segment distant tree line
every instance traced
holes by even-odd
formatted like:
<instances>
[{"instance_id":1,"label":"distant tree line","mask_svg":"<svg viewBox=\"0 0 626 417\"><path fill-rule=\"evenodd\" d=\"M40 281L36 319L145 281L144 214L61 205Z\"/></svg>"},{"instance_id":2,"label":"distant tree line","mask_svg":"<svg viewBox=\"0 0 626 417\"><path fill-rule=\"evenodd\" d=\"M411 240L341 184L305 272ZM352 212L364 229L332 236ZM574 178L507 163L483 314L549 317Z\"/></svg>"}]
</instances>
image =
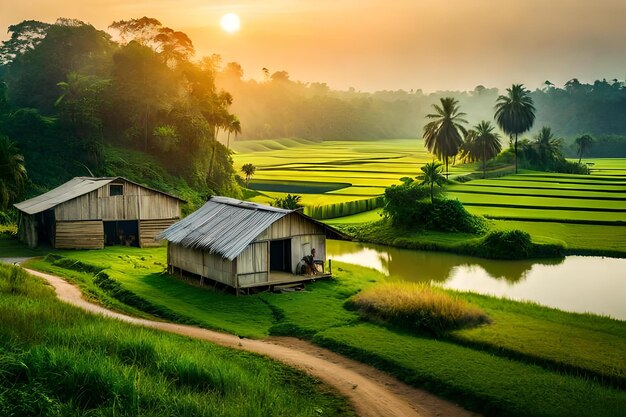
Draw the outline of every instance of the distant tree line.
<instances>
[{"instance_id":1,"label":"distant tree line","mask_svg":"<svg viewBox=\"0 0 626 417\"><path fill-rule=\"evenodd\" d=\"M595 139L590 135L586 134L574 139L577 148L578 162L567 161L562 153L563 139L555 136L550 127L543 126L535 137L531 140L524 138L520 140L520 136L531 130L536 120L536 108L530 93L522 84L514 84L506 90L506 94L498 96L495 102L493 118L498 126L509 138L510 147L501 155L502 145L499 135L490 121L484 120L469 130L464 126L469 122L464 118L468 115L462 111L458 101L452 97L442 97L439 104L431 104L435 112L425 116L428 122L423 128L424 146L445 164L445 172L447 178L449 162L452 157L454 162L458 155L463 162L481 161L484 178L488 160L497 158L501 161L513 163L516 174L521 161L522 167L540 170L584 174L589 173L588 166L581 164L582 156L592 148Z\"/></svg>"},{"instance_id":2,"label":"distant tree line","mask_svg":"<svg viewBox=\"0 0 626 417\"><path fill-rule=\"evenodd\" d=\"M140 150L155 158L173 174L184 178L196 188L232 195L238 189L229 150L216 140L221 131L236 135L242 130L239 121L231 111L232 95L216 86L217 62L214 56L194 60L194 46L186 34L164 26L157 19L143 18L112 22L107 33L79 20L59 19L53 24L35 21L25 21L9 27L10 38L0 46L0 134L8 137L24 157L32 182L45 187L53 186L73 175L102 174L106 172L106 146L114 146Z\"/></svg>"},{"instance_id":3,"label":"distant tree line","mask_svg":"<svg viewBox=\"0 0 626 417\"><path fill-rule=\"evenodd\" d=\"M342 91L333 90L325 83L308 83L292 80L286 71L271 71L264 69L265 77L263 81L245 80L243 68L235 61L222 66L216 77L216 83L233 94L236 99L232 109L240 117L243 128L240 139L265 139L281 137L298 137L320 140L339 139L414 138L421 137L424 117L431 112L431 104L445 97L454 98L468 115L468 122L473 125L485 120L493 120L493 104L501 93L498 89L480 85L471 91L442 91L426 94L421 90L380 91L372 93L360 92L353 89ZM575 138L584 134L593 134L597 145L590 150L589 157L604 155L606 146L626 157L626 93L623 80L596 81L592 84L584 84L573 78L560 89L549 82L534 91L528 91L528 96L533 100L537 116L534 126L549 126L564 138L564 149L566 156L574 157L577 149L573 143Z\"/></svg>"}]
</instances>

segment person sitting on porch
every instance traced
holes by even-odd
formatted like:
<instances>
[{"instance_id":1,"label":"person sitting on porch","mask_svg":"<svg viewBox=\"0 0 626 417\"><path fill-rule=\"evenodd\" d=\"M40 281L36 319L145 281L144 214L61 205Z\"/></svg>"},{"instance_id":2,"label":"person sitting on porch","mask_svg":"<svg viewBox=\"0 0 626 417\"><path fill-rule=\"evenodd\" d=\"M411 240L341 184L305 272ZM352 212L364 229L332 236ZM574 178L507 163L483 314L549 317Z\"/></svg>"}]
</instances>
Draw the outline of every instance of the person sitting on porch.
<instances>
[{"instance_id":1,"label":"person sitting on porch","mask_svg":"<svg viewBox=\"0 0 626 417\"><path fill-rule=\"evenodd\" d=\"M320 271L317 266L321 264L321 269L323 272L323 261L318 259L315 259L316 253L316 251L314 247L312 250L311 248L311 254L304 257L303 260L305 261L307 268L307 273L312 274L316 274L320 272Z\"/></svg>"}]
</instances>

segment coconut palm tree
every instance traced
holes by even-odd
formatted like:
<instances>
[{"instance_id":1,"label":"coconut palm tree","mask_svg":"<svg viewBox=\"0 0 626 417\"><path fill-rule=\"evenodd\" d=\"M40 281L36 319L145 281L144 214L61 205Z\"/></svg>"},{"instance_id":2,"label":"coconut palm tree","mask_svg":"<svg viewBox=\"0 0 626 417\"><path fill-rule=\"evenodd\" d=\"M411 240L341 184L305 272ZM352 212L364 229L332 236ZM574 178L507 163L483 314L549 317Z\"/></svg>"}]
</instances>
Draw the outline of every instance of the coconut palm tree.
<instances>
[{"instance_id":1,"label":"coconut palm tree","mask_svg":"<svg viewBox=\"0 0 626 417\"><path fill-rule=\"evenodd\" d=\"M590 135L586 134L584 135L579 137L575 139L575 142L578 148L579 161L577 162L580 164L582 159L583 153L587 150L591 149L591 148L593 144L594 140Z\"/></svg>"},{"instance_id":2,"label":"coconut palm tree","mask_svg":"<svg viewBox=\"0 0 626 417\"><path fill-rule=\"evenodd\" d=\"M442 188L447 181L441 173L442 164L438 162L434 162L428 163L421 167L422 174L417 178L421 180L421 184L429 186L430 191L431 203L435 202L434 201L434 186L436 185Z\"/></svg>"},{"instance_id":3,"label":"coconut palm tree","mask_svg":"<svg viewBox=\"0 0 626 417\"><path fill-rule=\"evenodd\" d=\"M256 166L250 163L247 163L242 166L241 170L245 175L246 187L248 187L248 185L249 181L254 174L256 170Z\"/></svg>"},{"instance_id":4,"label":"coconut palm tree","mask_svg":"<svg viewBox=\"0 0 626 417\"><path fill-rule=\"evenodd\" d=\"M0 208L6 209L10 203L17 199L25 187L27 179L27 173L24 164L24 158L20 153L14 143L5 136L0 135Z\"/></svg>"},{"instance_id":5,"label":"coconut palm tree","mask_svg":"<svg viewBox=\"0 0 626 417\"><path fill-rule=\"evenodd\" d=\"M535 137L535 145L540 164L542 165L544 169L549 167L554 160L558 159L561 155L561 149L562 139L555 137L550 127L544 126Z\"/></svg>"},{"instance_id":6,"label":"coconut palm tree","mask_svg":"<svg viewBox=\"0 0 626 417\"><path fill-rule=\"evenodd\" d=\"M231 133L232 135L233 133L236 138L241 132L241 125L240 121L237 117L236 115L231 115L228 121L227 127L226 129L228 133L227 140L227 149L229 149L230 137Z\"/></svg>"},{"instance_id":7,"label":"coconut palm tree","mask_svg":"<svg viewBox=\"0 0 626 417\"><path fill-rule=\"evenodd\" d=\"M500 141L500 135L494 131L495 127L488 121L482 121L469 130L461 149L461 158L467 162L482 161L483 179L486 175L486 161L498 155L502 149L502 145Z\"/></svg>"},{"instance_id":8,"label":"coconut palm tree","mask_svg":"<svg viewBox=\"0 0 626 417\"><path fill-rule=\"evenodd\" d=\"M508 135L515 137L514 145L515 161L515 172L518 173L518 151L517 147L519 135L524 133L531 129L535 119L535 109L533 101L530 95L530 91L525 88L523 84L513 84L512 87L507 89L507 95L500 95L497 100L494 119L500 128Z\"/></svg>"},{"instance_id":9,"label":"coconut palm tree","mask_svg":"<svg viewBox=\"0 0 626 417\"><path fill-rule=\"evenodd\" d=\"M424 132L425 146L429 151L437 156L440 160L445 161L446 173L446 178L448 175L448 158L457 154L463 141L462 136L466 134L466 130L462 125L468 122L462 117L466 115L460 111L458 101L450 97L440 98L441 105L433 104L436 113L427 115L426 117L433 120L424 126Z\"/></svg>"}]
</instances>

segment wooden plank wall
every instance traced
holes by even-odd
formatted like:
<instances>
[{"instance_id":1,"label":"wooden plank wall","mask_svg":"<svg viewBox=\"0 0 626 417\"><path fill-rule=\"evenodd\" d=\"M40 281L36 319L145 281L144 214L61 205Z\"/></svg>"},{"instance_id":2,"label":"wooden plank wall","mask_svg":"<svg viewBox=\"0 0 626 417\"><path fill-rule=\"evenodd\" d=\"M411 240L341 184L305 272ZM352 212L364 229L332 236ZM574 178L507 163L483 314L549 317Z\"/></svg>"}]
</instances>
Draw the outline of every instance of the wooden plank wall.
<instances>
[{"instance_id":1,"label":"wooden plank wall","mask_svg":"<svg viewBox=\"0 0 626 417\"><path fill-rule=\"evenodd\" d=\"M234 263L217 255L202 251L173 244L169 244L168 255L169 253L168 265L175 267L194 274L206 277L211 279L235 287Z\"/></svg>"},{"instance_id":2,"label":"wooden plank wall","mask_svg":"<svg viewBox=\"0 0 626 417\"><path fill-rule=\"evenodd\" d=\"M296 213L292 213L275 222L267 229L258 236L255 241L273 240L291 238L289 237L304 235L325 235L325 231L323 227Z\"/></svg>"},{"instance_id":3,"label":"wooden plank wall","mask_svg":"<svg viewBox=\"0 0 626 417\"><path fill-rule=\"evenodd\" d=\"M35 215L30 215L20 212L19 222L18 229L18 239L23 242L26 243L29 247L33 248L37 247L38 243L38 235L36 222Z\"/></svg>"},{"instance_id":4,"label":"wooden plank wall","mask_svg":"<svg viewBox=\"0 0 626 417\"><path fill-rule=\"evenodd\" d=\"M55 218L60 221L87 220L135 220L176 219L180 218L180 207L178 199L157 192L128 182L123 182L124 188L124 194L120 196L110 196L109 188L110 184L61 204L55 208ZM118 184L122 182L114 182Z\"/></svg>"},{"instance_id":5,"label":"wooden plank wall","mask_svg":"<svg viewBox=\"0 0 626 417\"><path fill-rule=\"evenodd\" d=\"M159 219L155 220L139 220L139 232L140 242L139 240L140 247L156 247L160 246L163 242L155 240L155 237L161 232L173 224L178 220L176 219Z\"/></svg>"},{"instance_id":6,"label":"wooden plank wall","mask_svg":"<svg viewBox=\"0 0 626 417\"><path fill-rule=\"evenodd\" d=\"M237 272L239 284L243 286L258 283L264 283L269 281L269 261L268 257L269 251L269 243L267 241L252 243L237 257Z\"/></svg>"},{"instance_id":7,"label":"wooden plank wall","mask_svg":"<svg viewBox=\"0 0 626 417\"><path fill-rule=\"evenodd\" d=\"M104 230L102 221L76 221L72 222L56 221L56 231L55 248L60 249L100 249L104 247Z\"/></svg>"}]
</instances>

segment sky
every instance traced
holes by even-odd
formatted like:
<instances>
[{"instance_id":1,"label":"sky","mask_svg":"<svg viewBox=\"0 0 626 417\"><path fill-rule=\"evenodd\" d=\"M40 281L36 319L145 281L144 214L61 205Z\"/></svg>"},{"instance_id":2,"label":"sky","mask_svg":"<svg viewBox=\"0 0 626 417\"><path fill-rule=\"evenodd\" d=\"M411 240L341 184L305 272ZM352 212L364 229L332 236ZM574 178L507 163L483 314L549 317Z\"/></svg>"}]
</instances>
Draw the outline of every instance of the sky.
<instances>
[{"instance_id":1,"label":"sky","mask_svg":"<svg viewBox=\"0 0 626 417\"><path fill-rule=\"evenodd\" d=\"M237 61L244 67L244 78L261 78L263 66L272 71L286 70L294 80L328 83L332 88L345 89L352 87L361 91L422 89L426 92L441 90L471 90L477 85L502 88L521 81L533 90L547 80L559 85L574 77L588 83L601 78L623 80L626 76L626 0L272 0L238 1L216 0L34 0L27 1L0 0L0 40L6 39L8 25L31 19L52 22L58 17L78 18L104 30L112 21L145 16L157 18L165 25L188 34L193 41L198 55L221 54L224 62ZM241 20L241 30L233 34L226 33L219 26L220 17L229 12L237 13Z\"/></svg>"}]
</instances>

